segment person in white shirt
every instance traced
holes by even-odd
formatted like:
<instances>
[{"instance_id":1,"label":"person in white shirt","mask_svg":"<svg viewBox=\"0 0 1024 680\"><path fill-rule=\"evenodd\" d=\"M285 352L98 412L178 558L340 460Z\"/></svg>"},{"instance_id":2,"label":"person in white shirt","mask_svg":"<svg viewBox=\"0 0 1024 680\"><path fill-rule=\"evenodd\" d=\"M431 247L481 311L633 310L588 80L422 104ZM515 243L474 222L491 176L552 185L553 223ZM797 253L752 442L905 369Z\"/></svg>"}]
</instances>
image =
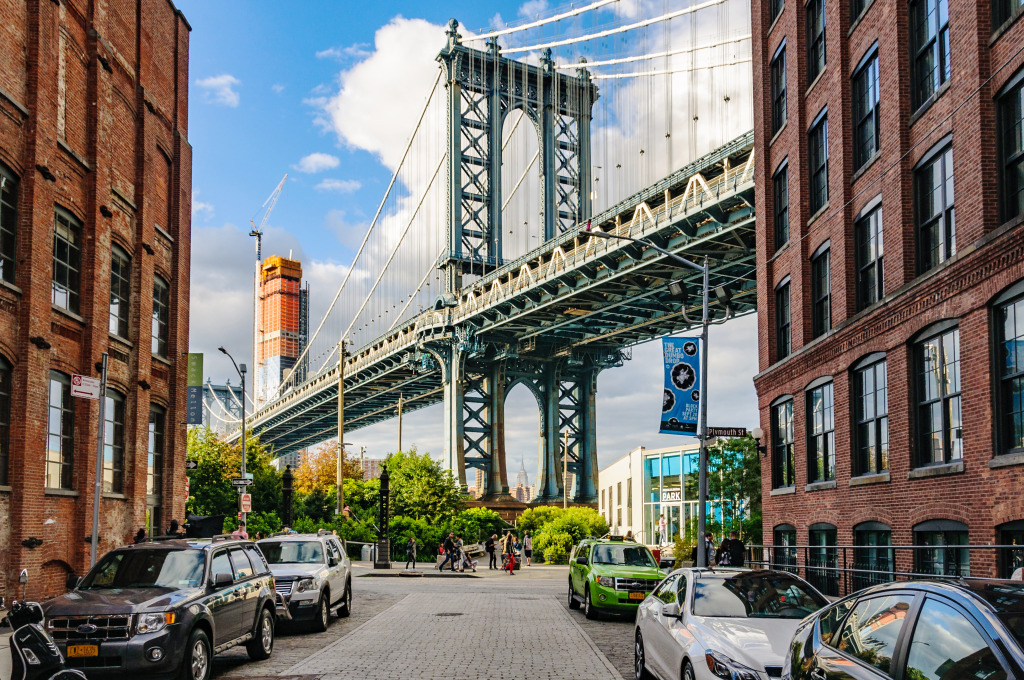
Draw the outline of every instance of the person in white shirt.
<instances>
[{"instance_id":1,"label":"person in white shirt","mask_svg":"<svg viewBox=\"0 0 1024 680\"><path fill-rule=\"evenodd\" d=\"M523 540L523 548L525 560L525 566L530 566L532 559L533 539L529 532L526 532Z\"/></svg>"},{"instance_id":2,"label":"person in white shirt","mask_svg":"<svg viewBox=\"0 0 1024 680\"><path fill-rule=\"evenodd\" d=\"M667 544L667 523L663 514L658 519L659 541L659 545L663 545Z\"/></svg>"}]
</instances>

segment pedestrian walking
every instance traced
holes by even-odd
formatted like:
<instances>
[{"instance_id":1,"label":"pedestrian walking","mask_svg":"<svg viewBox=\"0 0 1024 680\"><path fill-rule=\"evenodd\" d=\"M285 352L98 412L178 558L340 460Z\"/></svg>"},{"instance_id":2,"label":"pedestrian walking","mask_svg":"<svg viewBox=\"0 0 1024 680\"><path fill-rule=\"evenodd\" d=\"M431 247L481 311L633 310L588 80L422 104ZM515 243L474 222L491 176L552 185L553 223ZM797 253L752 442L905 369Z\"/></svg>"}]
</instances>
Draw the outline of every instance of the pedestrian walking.
<instances>
[{"instance_id":1,"label":"pedestrian walking","mask_svg":"<svg viewBox=\"0 0 1024 680\"><path fill-rule=\"evenodd\" d=\"M443 571L445 566L450 560L451 564L451 571L455 571L457 557L456 552L454 538L454 532L450 532L443 542L443 549L446 555L438 567L438 571Z\"/></svg>"},{"instance_id":2,"label":"pedestrian walking","mask_svg":"<svg viewBox=\"0 0 1024 680\"><path fill-rule=\"evenodd\" d=\"M744 566L745 556L745 544L739 539L738 532L734 531L730 531L728 538L723 540L717 556L719 565L723 566L740 567Z\"/></svg>"},{"instance_id":3,"label":"pedestrian walking","mask_svg":"<svg viewBox=\"0 0 1024 680\"><path fill-rule=\"evenodd\" d=\"M533 539L529 532L526 532L523 540L523 547L526 566L531 566L533 545Z\"/></svg>"},{"instance_id":4,"label":"pedestrian walking","mask_svg":"<svg viewBox=\"0 0 1024 680\"><path fill-rule=\"evenodd\" d=\"M507 567L510 575L514 575L515 556L514 547L516 540L515 536L510 532L505 534L502 540L503 562L503 567Z\"/></svg>"},{"instance_id":5,"label":"pedestrian walking","mask_svg":"<svg viewBox=\"0 0 1024 680\"><path fill-rule=\"evenodd\" d=\"M455 550L457 558L457 563L456 570L463 573L464 569L463 564L465 560L464 546L464 542L461 536L456 535L455 540Z\"/></svg>"},{"instance_id":6,"label":"pedestrian walking","mask_svg":"<svg viewBox=\"0 0 1024 680\"><path fill-rule=\"evenodd\" d=\"M498 569L496 561L496 548L497 538L496 534L492 534L492 536L488 538L485 544L485 549L489 556L489 569Z\"/></svg>"},{"instance_id":7,"label":"pedestrian walking","mask_svg":"<svg viewBox=\"0 0 1024 680\"><path fill-rule=\"evenodd\" d=\"M716 553L716 549L713 540L713 534L707 531L703 542L706 556L706 566L711 566L714 562ZM691 559L696 567L697 557L697 551L698 547L695 545L691 552Z\"/></svg>"},{"instance_id":8,"label":"pedestrian walking","mask_svg":"<svg viewBox=\"0 0 1024 680\"><path fill-rule=\"evenodd\" d=\"M658 522L659 540L659 545L665 545L668 543L667 536L667 523L665 518L663 514L659 518Z\"/></svg>"},{"instance_id":9,"label":"pedestrian walking","mask_svg":"<svg viewBox=\"0 0 1024 680\"><path fill-rule=\"evenodd\" d=\"M407 571L411 562L412 569L416 569L416 540L414 536L410 535L407 540L406 545L407 560L405 568Z\"/></svg>"}]
</instances>

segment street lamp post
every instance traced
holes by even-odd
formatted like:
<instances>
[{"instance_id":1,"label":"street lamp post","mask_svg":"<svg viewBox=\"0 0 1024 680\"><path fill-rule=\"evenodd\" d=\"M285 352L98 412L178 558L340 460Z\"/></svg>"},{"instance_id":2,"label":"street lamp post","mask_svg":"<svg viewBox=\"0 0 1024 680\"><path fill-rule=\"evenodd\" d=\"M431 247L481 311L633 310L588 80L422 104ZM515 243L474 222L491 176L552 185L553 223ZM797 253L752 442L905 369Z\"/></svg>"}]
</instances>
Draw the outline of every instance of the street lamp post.
<instances>
[{"instance_id":1,"label":"street lamp post","mask_svg":"<svg viewBox=\"0 0 1024 680\"><path fill-rule=\"evenodd\" d=\"M245 382L246 366L244 363L239 366L223 346L217 349L227 356L231 361L240 377L241 387L241 478L246 480L246 426L245 403ZM246 491L247 487L239 486L239 502L241 502L241 497ZM241 523L246 521L247 513L241 512Z\"/></svg>"},{"instance_id":2,"label":"street lamp post","mask_svg":"<svg viewBox=\"0 0 1024 680\"><path fill-rule=\"evenodd\" d=\"M701 362L700 389L700 419L698 437L700 443L699 456L698 505L698 529L696 559L696 567L707 567L707 553L705 541L708 487L707 412L708 395L707 388L709 326L711 322L709 310L709 288L710 266L706 255L701 266L677 255L647 240L590 229L588 224L588 233L599 238L629 241L649 247L691 269L701 272L703 283L702 318L701 343L703 347Z\"/></svg>"}]
</instances>

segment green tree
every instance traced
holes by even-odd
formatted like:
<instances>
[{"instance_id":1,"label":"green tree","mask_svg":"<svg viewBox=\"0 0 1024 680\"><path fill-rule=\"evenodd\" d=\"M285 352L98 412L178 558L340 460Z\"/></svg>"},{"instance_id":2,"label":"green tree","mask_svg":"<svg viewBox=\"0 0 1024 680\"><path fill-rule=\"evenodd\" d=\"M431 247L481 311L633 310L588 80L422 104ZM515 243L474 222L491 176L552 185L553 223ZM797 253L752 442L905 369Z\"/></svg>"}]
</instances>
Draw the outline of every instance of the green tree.
<instances>
[{"instance_id":1,"label":"green tree","mask_svg":"<svg viewBox=\"0 0 1024 680\"><path fill-rule=\"evenodd\" d=\"M385 462L390 478L390 489L391 509L394 516L407 516L436 523L449 523L463 506L462 494L455 478L450 471L444 470L438 462L431 459L428 453L420 454L414 448L407 452L390 453Z\"/></svg>"},{"instance_id":2,"label":"green tree","mask_svg":"<svg viewBox=\"0 0 1024 680\"><path fill-rule=\"evenodd\" d=\"M466 543L484 542L488 536L494 534L501 535L502 530L508 526L497 512L483 507L476 507L461 511L455 518L451 530L462 537Z\"/></svg>"},{"instance_id":3,"label":"green tree","mask_svg":"<svg viewBox=\"0 0 1024 680\"><path fill-rule=\"evenodd\" d=\"M517 523L517 528L522 531L528 531L535 532L541 529L541 527L551 521L559 513L564 509L555 506L547 505L542 505L528 508L519 516Z\"/></svg>"},{"instance_id":4,"label":"green tree","mask_svg":"<svg viewBox=\"0 0 1024 680\"><path fill-rule=\"evenodd\" d=\"M198 462L198 468L188 471L190 486L190 496L186 504L186 514L235 516L238 508L238 493L230 482L231 478L240 476L241 446L221 440L218 435L207 427L189 429L187 433L187 459ZM248 489L253 498L253 511L268 513L281 513L281 476L270 464L271 456L254 436L246 441L246 471L253 474L253 484Z\"/></svg>"}]
</instances>

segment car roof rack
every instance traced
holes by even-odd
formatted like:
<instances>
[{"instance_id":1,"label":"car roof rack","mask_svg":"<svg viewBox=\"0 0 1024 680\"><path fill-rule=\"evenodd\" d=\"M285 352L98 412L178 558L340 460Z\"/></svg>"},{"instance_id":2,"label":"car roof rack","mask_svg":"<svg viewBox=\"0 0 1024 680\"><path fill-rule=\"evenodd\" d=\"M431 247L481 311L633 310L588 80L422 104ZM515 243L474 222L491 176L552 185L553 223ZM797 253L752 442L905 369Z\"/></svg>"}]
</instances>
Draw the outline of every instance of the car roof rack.
<instances>
[{"instance_id":1,"label":"car roof rack","mask_svg":"<svg viewBox=\"0 0 1024 680\"><path fill-rule=\"evenodd\" d=\"M332 531L327 529L321 528L316 533L317 536L327 536L334 535Z\"/></svg>"},{"instance_id":2,"label":"car roof rack","mask_svg":"<svg viewBox=\"0 0 1024 680\"><path fill-rule=\"evenodd\" d=\"M235 539L240 539L241 537L234 536L233 534L217 534L212 537L212 541L215 542L230 540Z\"/></svg>"}]
</instances>

